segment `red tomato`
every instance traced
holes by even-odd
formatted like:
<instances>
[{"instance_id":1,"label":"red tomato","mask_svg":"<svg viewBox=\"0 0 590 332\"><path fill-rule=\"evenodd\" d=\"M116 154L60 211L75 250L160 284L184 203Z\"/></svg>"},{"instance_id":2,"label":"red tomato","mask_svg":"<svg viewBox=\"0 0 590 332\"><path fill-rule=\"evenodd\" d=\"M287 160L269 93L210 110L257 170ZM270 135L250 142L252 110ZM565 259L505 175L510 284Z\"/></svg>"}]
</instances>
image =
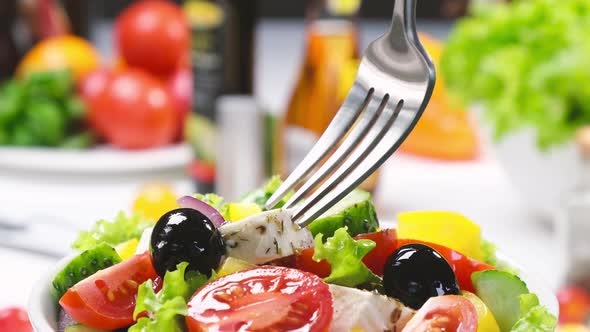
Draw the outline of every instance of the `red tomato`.
<instances>
[{"instance_id":1,"label":"red tomato","mask_svg":"<svg viewBox=\"0 0 590 332\"><path fill-rule=\"evenodd\" d=\"M63 309L77 321L92 328L112 330L128 326L134 322L133 317L138 286L149 279L154 279L157 275L153 267L150 254L146 253L138 255L106 269L102 270L78 283L67 291L65 295L59 301Z\"/></svg>"},{"instance_id":2,"label":"red tomato","mask_svg":"<svg viewBox=\"0 0 590 332\"><path fill-rule=\"evenodd\" d=\"M315 275L294 269L282 267L265 266L231 274L210 282L194 294L188 305L188 315L185 319L190 332L211 331L306 331L316 332L327 331L331 322L333 314L333 300L328 285Z\"/></svg>"},{"instance_id":3,"label":"red tomato","mask_svg":"<svg viewBox=\"0 0 590 332\"><path fill-rule=\"evenodd\" d=\"M475 272L495 269L493 266L474 260L460 253L441 245L426 242L417 240L402 239L398 239L397 243L398 247L413 243L424 244L434 249L445 258L455 273L458 282L461 289L471 292L475 292L471 279L471 275Z\"/></svg>"},{"instance_id":4,"label":"red tomato","mask_svg":"<svg viewBox=\"0 0 590 332\"><path fill-rule=\"evenodd\" d=\"M574 323L585 324L590 317L590 294L585 289L573 286L569 286L563 288L558 291L557 296L559 303L559 322L563 324L568 323L576 324Z\"/></svg>"},{"instance_id":5,"label":"red tomato","mask_svg":"<svg viewBox=\"0 0 590 332\"><path fill-rule=\"evenodd\" d=\"M167 92L161 83L144 72L134 69L130 69L119 73L113 73L106 89L100 96L99 101L89 106L89 118L94 128L106 138L108 142L121 148L134 149L150 148L164 145L172 142L177 131L178 124L173 106Z\"/></svg>"},{"instance_id":6,"label":"red tomato","mask_svg":"<svg viewBox=\"0 0 590 332\"><path fill-rule=\"evenodd\" d=\"M182 67L173 74L167 82L167 88L173 104L179 123L177 127L179 131L176 137L182 137L181 133L183 132L184 124L187 114L191 111L193 88L193 80L192 71L187 67Z\"/></svg>"},{"instance_id":7,"label":"red tomato","mask_svg":"<svg viewBox=\"0 0 590 332\"><path fill-rule=\"evenodd\" d=\"M396 229L387 229L382 231L371 233L358 235L354 239L370 239L376 243L376 247L367 254L363 259L364 264L372 271L379 276L383 276L383 268L388 256L397 249L396 244ZM331 268L328 262L324 260L317 262L312 259L314 252L314 248L309 248L299 252L295 258L295 267L304 271L311 272L323 278L327 277L330 274Z\"/></svg>"},{"instance_id":8,"label":"red tomato","mask_svg":"<svg viewBox=\"0 0 590 332\"><path fill-rule=\"evenodd\" d=\"M82 78L78 85L79 94L82 98L89 109L97 107L101 96L107 88L112 75L111 70L104 68L100 68L89 73ZM99 122L91 118L97 112L89 112L89 119L90 123L98 124ZM100 132L104 131L97 128L96 129Z\"/></svg>"},{"instance_id":9,"label":"red tomato","mask_svg":"<svg viewBox=\"0 0 590 332\"><path fill-rule=\"evenodd\" d=\"M26 311L21 308L11 307L0 310L0 331L21 332L32 332L33 330Z\"/></svg>"},{"instance_id":10,"label":"red tomato","mask_svg":"<svg viewBox=\"0 0 590 332\"><path fill-rule=\"evenodd\" d=\"M372 271L379 276L383 276L384 266L387 259L397 248L397 233L395 229L385 229L385 230L373 233L361 234L355 237L355 239L368 239L373 241L376 243L376 247L367 254L363 259L364 264Z\"/></svg>"},{"instance_id":11,"label":"red tomato","mask_svg":"<svg viewBox=\"0 0 590 332\"><path fill-rule=\"evenodd\" d=\"M117 19L115 28L116 40L119 51L127 64L133 67L139 67L159 76L168 76L174 71L189 50L190 44L190 30L188 21L181 8L171 1L155 0L143 0L135 3L126 8Z\"/></svg>"},{"instance_id":12,"label":"red tomato","mask_svg":"<svg viewBox=\"0 0 590 332\"><path fill-rule=\"evenodd\" d=\"M432 297L427 301L407 324L401 332L418 332L441 331L469 332L473 332L477 331L478 321L477 311L473 304L467 299L461 296L451 295L446 296Z\"/></svg>"}]
</instances>

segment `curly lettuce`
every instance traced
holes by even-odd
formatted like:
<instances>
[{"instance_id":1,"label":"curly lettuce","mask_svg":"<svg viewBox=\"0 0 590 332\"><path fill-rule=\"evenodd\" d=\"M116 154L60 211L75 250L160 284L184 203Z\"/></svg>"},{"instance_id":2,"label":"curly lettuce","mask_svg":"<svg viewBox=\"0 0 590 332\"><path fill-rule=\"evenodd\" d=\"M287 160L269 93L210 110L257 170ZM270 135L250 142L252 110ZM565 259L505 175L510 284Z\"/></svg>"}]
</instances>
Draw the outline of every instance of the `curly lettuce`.
<instances>
[{"instance_id":1,"label":"curly lettuce","mask_svg":"<svg viewBox=\"0 0 590 332\"><path fill-rule=\"evenodd\" d=\"M162 289L156 294L153 289L152 281L148 280L139 287L135 310L134 311L134 319L137 319L138 315L146 312L148 316L139 318L135 324L129 328L129 332L156 332L160 331L183 332L183 325L179 318L181 316L186 316L188 312L187 301L197 290L210 280L202 274L189 272L185 273L188 263L184 262L177 265L177 270L173 271L168 271L164 277ZM215 278L214 273L211 278Z\"/></svg>"},{"instance_id":2,"label":"curly lettuce","mask_svg":"<svg viewBox=\"0 0 590 332\"><path fill-rule=\"evenodd\" d=\"M103 220L97 221L90 231L81 231L72 245L72 248L82 251L90 249L103 242L113 246L133 239L139 240L144 230L152 225L149 222L142 220L141 216L137 214L129 216L120 211L113 221Z\"/></svg>"},{"instance_id":3,"label":"curly lettuce","mask_svg":"<svg viewBox=\"0 0 590 332\"><path fill-rule=\"evenodd\" d=\"M280 176L276 175L271 177L267 183L261 188L255 190L245 195L239 199L239 203L254 203L258 205L263 209L267 200L276 192L283 182L280 177ZM293 191L291 191L280 201L276 204L275 208L279 208L283 206L290 198L293 194Z\"/></svg>"},{"instance_id":4,"label":"curly lettuce","mask_svg":"<svg viewBox=\"0 0 590 332\"><path fill-rule=\"evenodd\" d=\"M331 272L329 276L324 279L325 282L349 287L367 284L380 283L380 278L367 268L365 264L362 262L362 258L376 246L375 242L367 239L355 240L349 235L346 226L335 231L333 237L330 237L323 243L323 234L316 235L315 240L315 247L313 259L318 262L325 259L331 266Z\"/></svg>"},{"instance_id":5,"label":"curly lettuce","mask_svg":"<svg viewBox=\"0 0 590 332\"><path fill-rule=\"evenodd\" d=\"M483 103L486 110L484 115L493 124L496 140L523 128L531 127L535 129L538 146L543 150L571 139L577 128L590 122L590 90L585 88L590 80L590 38L590 2L586 0L535 0L475 6L472 15L459 21L449 38L441 58L440 68L450 92L466 103Z\"/></svg>"}]
</instances>

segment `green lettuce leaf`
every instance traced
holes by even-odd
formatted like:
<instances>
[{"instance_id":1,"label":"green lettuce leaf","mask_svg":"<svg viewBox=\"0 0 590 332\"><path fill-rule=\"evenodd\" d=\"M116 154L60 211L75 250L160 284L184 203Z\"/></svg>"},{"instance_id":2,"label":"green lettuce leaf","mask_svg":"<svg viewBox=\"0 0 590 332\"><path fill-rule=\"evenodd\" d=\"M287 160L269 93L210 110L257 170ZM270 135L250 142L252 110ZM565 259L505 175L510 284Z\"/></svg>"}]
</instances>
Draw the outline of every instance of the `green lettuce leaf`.
<instances>
[{"instance_id":1,"label":"green lettuce leaf","mask_svg":"<svg viewBox=\"0 0 590 332\"><path fill-rule=\"evenodd\" d=\"M218 210L225 220L229 220L228 217L229 217L228 204L224 202L224 198L216 194L212 193L202 194L198 193L193 195L193 197L209 205Z\"/></svg>"},{"instance_id":2,"label":"green lettuce leaf","mask_svg":"<svg viewBox=\"0 0 590 332\"><path fill-rule=\"evenodd\" d=\"M117 215L113 221L101 220L97 221L91 230L87 231L81 231L71 248L83 251L94 247L100 243L105 242L113 246L127 241L133 239L139 239L145 229L151 226L149 222L145 221L138 214L130 216L121 211Z\"/></svg>"},{"instance_id":3,"label":"green lettuce leaf","mask_svg":"<svg viewBox=\"0 0 590 332\"><path fill-rule=\"evenodd\" d=\"M460 20L450 35L440 60L440 68L448 90L465 103L481 103L485 108L484 117L493 124L496 140L523 128L534 128L538 146L543 150L569 140L579 127L590 122L590 90L585 88L590 80L590 56L590 5L590 0L537 0L505 2L475 7L471 15Z\"/></svg>"},{"instance_id":4,"label":"green lettuce leaf","mask_svg":"<svg viewBox=\"0 0 590 332\"><path fill-rule=\"evenodd\" d=\"M548 311L546 307L538 305L529 310L518 320L516 324L512 327L511 332L551 332L555 331L558 322L556 317Z\"/></svg>"},{"instance_id":5,"label":"green lettuce leaf","mask_svg":"<svg viewBox=\"0 0 590 332\"><path fill-rule=\"evenodd\" d=\"M280 176L276 175L271 177L267 183L261 188L255 190L245 195L241 198L239 200L240 203L254 203L258 205L263 208L266 202L276 191L279 188L283 181L281 180ZM291 190L274 208L279 208L283 206L291 197L295 193Z\"/></svg>"},{"instance_id":6,"label":"green lettuce leaf","mask_svg":"<svg viewBox=\"0 0 590 332\"><path fill-rule=\"evenodd\" d=\"M331 274L323 280L329 283L350 287L354 287L359 285L380 282L380 279L363 264L362 258L376 246L375 242L367 239L355 240L348 234L346 226L335 231L334 236L329 238L323 243L323 234L318 234L315 238L315 249L313 257L314 261L320 261L324 259L331 265Z\"/></svg>"},{"instance_id":7,"label":"green lettuce leaf","mask_svg":"<svg viewBox=\"0 0 590 332\"><path fill-rule=\"evenodd\" d=\"M152 287L152 281L149 280L139 286L136 307L134 311L134 320L140 314L144 312L148 312L148 317L139 318L135 324L129 328L129 332L155 332L162 331L179 332L183 331L182 326L182 321L179 320L179 316L186 316L188 311L187 300L201 287L211 279L196 272L192 271L185 273L188 263L184 262L178 265L176 271L168 271L164 277L162 289L156 294ZM212 278L216 278L213 273Z\"/></svg>"}]
</instances>

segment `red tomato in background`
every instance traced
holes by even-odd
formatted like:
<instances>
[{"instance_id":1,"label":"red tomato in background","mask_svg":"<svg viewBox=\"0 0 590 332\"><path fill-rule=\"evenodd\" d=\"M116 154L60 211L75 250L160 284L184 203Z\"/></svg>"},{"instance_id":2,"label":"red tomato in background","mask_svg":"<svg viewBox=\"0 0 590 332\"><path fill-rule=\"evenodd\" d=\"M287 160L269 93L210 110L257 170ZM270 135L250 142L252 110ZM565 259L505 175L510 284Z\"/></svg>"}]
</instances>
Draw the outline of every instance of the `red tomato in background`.
<instances>
[{"instance_id":1,"label":"red tomato in background","mask_svg":"<svg viewBox=\"0 0 590 332\"><path fill-rule=\"evenodd\" d=\"M111 70L106 68L100 68L89 73L83 77L78 84L78 92L81 97L89 109L97 106L100 100L101 96L106 90L113 75ZM98 125L98 121L91 116L96 115L96 112L89 112L88 115L90 123ZM103 128L96 128L98 132L102 132Z\"/></svg>"},{"instance_id":2,"label":"red tomato in background","mask_svg":"<svg viewBox=\"0 0 590 332\"><path fill-rule=\"evenodd\" d=\"M131 69L112 74L108 86L95 103L89 104L89 119L93 127L110 143L122 148L137 149L157 147L171 143L174 139L177 132L178 121L172 103L164 86L156 79L140 70Z\"/></svg>"},{"instance_id":3,"label":"red tomato in background","mask_svg":"<svg viewBox=\"0 0 590 332\"><path fill-rule=\"evenodd\" d=\"M117 19L115 25L115 37L119 52L129 66L142 68L160 77L166 77L173 73L189 50L190 44L190 30L188 20L179 6L170 1L158 0L144 0L135 3L126 8Z\"/></svg>"},{"instance_id":4,"label":"red tomato in background","mask_svg":"<svg viewBox=\"0 0 590 332\"><path fill-rule=\"evenodd\" d=\"M188 314L186 322L190 332L213 331L294 331L324 332L328 330L333 316L333 299L328 285L315 275L295 269L280 267L265 266L239 272L222 277L207 284L194 294L188 305Z\"/></svg>"},{"instance_id":5,"label":"red tomato in background","mask_svg":"<svg viewBox=\"0 0 590 332\"><path fill-rule=\"evenodd\" d=\"M179 131L177 138L182 137L181 133L183 132L184 124L186 117L190 111L192 106L193 82L193 77L191 69L187 67L181 67L169 78L166 84L179 123L178 125Z\"/></svg>"},{"instance_id":6,"label":"red tomato in background","mask_svg":"<svg viewBox=\"0 0 590 332\"><path fill-rule=\"evenodd\" d=\"M155 279L157 275L153 267L150 254L147 252L100 271L78 283L67 291L59 302L63 309L78 322L96 329L112 330L128 326L134 322L133 317L138 286L149 279Z\"/></svg>"},{"instance_id":7,"label":"red tomato in background","mask_svg":"<svg viewBox=\"0 0 590 332\"><path fill-rule=\"evenodd\" d=\"M472 303L464 297L453 295L447 295L430 298L406 325L401 332L419 332L442 331L469 332L477 332L478 318L476 309Z\"/></svg>"},{"instance_id":8,"label":"red tomato in background","mask_svg":"<svg viewBox=\"0 0 590 332\"><path fill-rule=\"evenodd\" d=\"M590 319L590 294L583 288L572 286L569 286L562 288L558 291L557 296L559 304L559 322L563 324L569 323L576 324L576 323L583 324L587 323L588 319Z\"/></svg>"},{"instance_id":9,"label":"red tomato in background","mask_svg":"<svg viewBox=\"0 0 590 332\"><path fill-rule=\"evenodd\" d=\"M0 331L13 332L32 332L33 330L26 311L24 309L15 307L11 307L0 310Z\"/></svg>"}]
</instances>

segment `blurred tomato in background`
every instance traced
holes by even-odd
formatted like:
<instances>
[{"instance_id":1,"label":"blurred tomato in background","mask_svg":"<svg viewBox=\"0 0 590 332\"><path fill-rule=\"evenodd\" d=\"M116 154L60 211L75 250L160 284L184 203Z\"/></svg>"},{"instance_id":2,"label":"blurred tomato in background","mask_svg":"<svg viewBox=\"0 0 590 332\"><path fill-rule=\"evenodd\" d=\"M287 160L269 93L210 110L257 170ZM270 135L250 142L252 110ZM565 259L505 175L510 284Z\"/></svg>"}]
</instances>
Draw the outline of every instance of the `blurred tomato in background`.
<instances>
[{"instance_id":1,"label":"blurred tomato in background","mask_svg":"<svg viewBox=\"0 0 590 332\"><path fill-rule=\"evenodd\" d=\"M182 10L176 5L168 1L158 0L145 0L133 4L123 11L117 19L115 28L116 42L121 55L129 66L142 68L155 75L166 77L176 70L180 61L188 51L190 41L189 24Z\"/></svg>"},{"instance_id":2,"label":"blurred tomato in background","mask_svg":"<svg viewBox=\"0 0 590 332\"><path fill-rule=\"evenodd\" d=\"M590 318L590 294L585 289L574 286L566 286L558 291L557 296L558 297L560 313L559 320L561 324L584 324L588 322Z\"/></svg>"},{"instance_id":3,"label":"blurred tomato in background","mask_svg":"<svg viewBox=\"0 0 590 332\"><path fill-rule=\"evenodd\" d=\"M24 309L15 307L11 307L0 310L0 331L7 332L32 332L33 330L28 317L27 313Z\"/></svg>"}]
</instances>

